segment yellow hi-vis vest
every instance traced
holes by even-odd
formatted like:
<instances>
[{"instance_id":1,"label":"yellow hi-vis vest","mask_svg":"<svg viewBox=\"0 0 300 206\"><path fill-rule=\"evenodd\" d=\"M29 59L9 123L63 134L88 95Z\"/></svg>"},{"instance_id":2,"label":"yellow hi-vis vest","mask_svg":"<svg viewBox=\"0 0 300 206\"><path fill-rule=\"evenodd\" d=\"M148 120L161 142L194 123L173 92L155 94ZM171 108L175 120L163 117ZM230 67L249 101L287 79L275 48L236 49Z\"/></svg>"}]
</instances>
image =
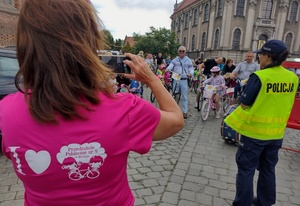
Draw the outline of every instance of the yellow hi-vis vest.
<instances>
[{"instance_id":1,"label":"yellow hi-vis vest","mask_svg":"<svg viewBox=\"0 0 300 206\"><path fill-rule=\"evenodd\" d=\"M274 140L283 138L285 128L293 106L296 92L298 87L298 78L295 74L280 66L270 68L254 72L259 78L261 82L261 88L253 105L247 107L245 110L240 106L231 113L224 121L228 125L242 135L256 139L263 140Z\"/></svg>"}]
</instances>

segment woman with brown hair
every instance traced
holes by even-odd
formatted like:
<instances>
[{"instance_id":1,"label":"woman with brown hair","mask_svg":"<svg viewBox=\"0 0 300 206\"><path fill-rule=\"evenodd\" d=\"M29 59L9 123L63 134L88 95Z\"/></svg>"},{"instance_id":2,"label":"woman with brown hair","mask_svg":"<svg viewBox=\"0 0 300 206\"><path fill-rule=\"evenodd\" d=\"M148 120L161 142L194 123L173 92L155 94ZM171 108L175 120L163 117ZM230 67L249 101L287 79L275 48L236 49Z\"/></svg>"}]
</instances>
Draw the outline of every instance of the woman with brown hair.
<instances>
[{"instance_id":1,"label":"woman with brown hair","mask_svg":"<svg viewBox=\"0 0 300 206\"><path fill-rule=\"evenodd\" d=\"M97 55L97 51L104 48L104 38L101 25L96 18L96 12L86 0L26 0L20 12L17 35L17 53L20 68L15 79L19 92L5 97L0 103L0 129L3 135L3 152L12 162L17 175L23 183L25 188L25 205L35 206L82 205L96 206L105 205L123 205L130 206L134 204L134 198L129 186L126 172L128 153L133 151L143 154L150 150L152 141L165 139L173 135L181 129L184 123L180 109L169 93L164 89L160 81L151 71L143 59L136 55L126 54L131 60L123 61L130 66L134 73L126 76L147 84L155 95L159 103L160 111L146 101L136 96L129 94L113 94L113 86L109 82L112 71L101 62Z\"/></svg>"},{"instance_id":2,"label":"woman with brown hair","mask_svg":"<svg viewBox=\"0 0 300 206\"><path fill-rule=\"evenodd\" d=\"M226 80L226 86L231 87L235 87L236 83L235 80L232 80L231 81L230 76L226 76L226 74L230 74L235 68L236 67L233 63L233 60L232 59L228 59L227 58L226 63L223 69L222 74L223 75L225 80Z\"/></svg>"}]
</instances>

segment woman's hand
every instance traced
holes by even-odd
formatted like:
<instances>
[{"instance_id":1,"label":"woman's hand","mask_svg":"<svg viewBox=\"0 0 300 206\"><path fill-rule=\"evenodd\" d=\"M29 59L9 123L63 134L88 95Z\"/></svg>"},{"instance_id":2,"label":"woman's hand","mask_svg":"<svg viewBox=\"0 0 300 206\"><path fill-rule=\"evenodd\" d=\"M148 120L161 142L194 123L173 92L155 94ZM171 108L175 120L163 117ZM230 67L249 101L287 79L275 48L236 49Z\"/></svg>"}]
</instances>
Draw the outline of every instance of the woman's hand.
<instances>
[{"instance_id":1,"label":"woman's hand","mask_svg":"<svg viewBox=\"0 0 300 206\"><path fill-rule=\"evenodd\" d=\"M142 82L148 85L153 79L157 78L153 73L144 59L137 55L134 55L130 53L126 53L125 56L129 58L131 60L124 60L125 65L126 64L132 69L133 73L131 74L125 74L125 78L126 77L130 79L134 79L138 81Z\"/></svg>"}]
</instances>

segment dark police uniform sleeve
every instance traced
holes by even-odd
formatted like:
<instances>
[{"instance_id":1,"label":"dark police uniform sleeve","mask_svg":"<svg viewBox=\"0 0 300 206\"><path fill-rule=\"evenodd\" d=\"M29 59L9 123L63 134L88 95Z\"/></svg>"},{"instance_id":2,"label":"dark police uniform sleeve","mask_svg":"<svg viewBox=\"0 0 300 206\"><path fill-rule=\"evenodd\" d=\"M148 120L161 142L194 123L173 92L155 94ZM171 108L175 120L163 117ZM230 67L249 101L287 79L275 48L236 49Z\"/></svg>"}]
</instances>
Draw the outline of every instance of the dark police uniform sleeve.
<instances>
[{"instance_id":1,"label":"dark police uniform sleeve","mask_svg":"<svg viewBox=\"0 0 300 206\"><path fill-rule=\"evenodd\" d=\"M256 74L255 75L254 73L250 75L249 79L245 88L241 96L241 103L247 106L251 106L254 102L261 88L261 82L259 78Z\"/></svg>"}]
</instances>

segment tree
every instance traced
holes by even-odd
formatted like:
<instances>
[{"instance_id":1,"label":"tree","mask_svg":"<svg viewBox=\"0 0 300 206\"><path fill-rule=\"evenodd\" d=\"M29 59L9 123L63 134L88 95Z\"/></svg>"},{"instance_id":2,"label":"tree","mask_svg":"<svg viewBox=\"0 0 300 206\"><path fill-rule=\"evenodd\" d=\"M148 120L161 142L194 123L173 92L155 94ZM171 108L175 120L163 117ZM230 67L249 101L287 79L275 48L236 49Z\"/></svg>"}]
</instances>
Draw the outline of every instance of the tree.
<instances>
[{"instance_id":1,"label":"tree","mask_svg":"<svg viewBox=\"0 0 300 206\"><path fill-rule=\"evenodd\" d=\"M116 39L115 41L114 50L120 51L122 48L122 40L120 39Z\"/></svg>"},{"instance_id":2,"label":"tree","mask_svg":"<svg viewBox=\"0 0 300 206\"><path fill-rule=\"evenodd\" d=\"M132 52L132 48L129 44L128 41L123 47L122 49L124 52L131 53Z\"/></svg>"},{"instance_id":3,"label":"tree","mask_svg":"<svg viewBox=\"0 0 300 206\"><path fill-rule=\"evenodd\" d=\"M140 51L144 51L144 53L151 53L153 54L162 53L164 58L166 58L169 53L174 58L177 54L177 50L180 45L177 43L175 33L170 30L163 28L155 29L154 27L150 27L151 31L143 35L138 34L134 33L133 35L136 43L132 49L132 52L136 54Z\"/></svg>"},{"instance_id":4,"label":"tree","mask_svg":"<svg viewBox=\"0 0 300 206\"><path fill-rule=\"evenodd\" d=\"M105 37L106 45L104 49L107 50L113 50L114 48L114 39L110 31L108 30L103 30Z\"/></svg>"}]
</instances>

